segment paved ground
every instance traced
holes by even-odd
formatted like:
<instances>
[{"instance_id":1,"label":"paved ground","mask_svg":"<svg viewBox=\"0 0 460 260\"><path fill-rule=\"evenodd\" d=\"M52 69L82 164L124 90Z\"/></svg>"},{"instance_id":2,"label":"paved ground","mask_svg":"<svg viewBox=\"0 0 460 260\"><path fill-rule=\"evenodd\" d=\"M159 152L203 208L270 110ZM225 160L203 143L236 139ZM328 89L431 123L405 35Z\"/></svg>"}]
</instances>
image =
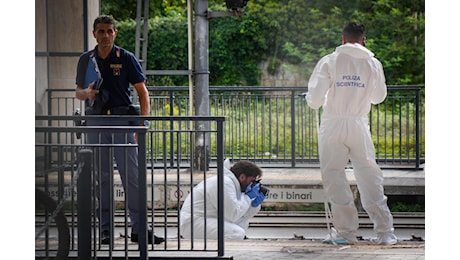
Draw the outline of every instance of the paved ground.
<instances>
[{"instance_id":1,"label":"paved ground","mask_svg":"<svg viewBox=\"0 0 460 260\"><path fill-rule=\"evenodd\" d=\"M416 260L425 259L425 246L424 242L401 242L396 245L388 246L372 245L366 242L355 245L332 245L322 244L321 241L303 240L278 240L274 241L260 240L250 240L243 243L231 242L226 242L226 255L231 256L236 260L244 259L253 260L269 260L313 259L393 259Z\"/></svg>"},{"instance_id":2,"label":"paved ground","mask_svg":"<svg viewBox=\"0 0 460 260\"><path fill-rule=\"evenodd\" d=\"M353 245L333 245L323 244L321 240L303 239L250 239L242 241L225 241L225 254L221 257L217 257L217 247L216 242L210 241L206 244L207 250L215 250L206 252L196 250L204 245L197 242L194 245L195 251L191 252L185 250L190 244L189 241L181 240L181 246L184 250L180 252L175 250L178 242L170 241L166 247L171 250L164 250L164 244L156 246L155 250L149 249L148 255L153 259L223 259L246 260L281 260L304 259L322 259L333 260L337 259L346 260L356 259L365 260L385 259L390 260L425 260L425 241L400 241L395 245L375 245L371 244L367 241L361 241L357 244ZM113 256L123 257L123 251L114 251ZM71 259L77 259L76 252L71 252ZM136 250L136 245L132 244L129 250ZM441 258L444 259L455 259L453 258ZM100 257L105 254L99 254Z\"/></svg>"}]
</instances>

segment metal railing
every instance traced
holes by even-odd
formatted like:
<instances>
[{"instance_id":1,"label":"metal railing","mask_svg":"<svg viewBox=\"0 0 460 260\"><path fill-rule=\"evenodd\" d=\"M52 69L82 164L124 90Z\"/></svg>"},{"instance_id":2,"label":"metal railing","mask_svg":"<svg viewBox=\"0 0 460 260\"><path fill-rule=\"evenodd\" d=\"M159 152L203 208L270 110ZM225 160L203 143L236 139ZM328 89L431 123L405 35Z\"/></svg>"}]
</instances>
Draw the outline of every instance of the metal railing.
<instances>
[{"instance_id":1,"label":"metal railing","mask_svg":"<svg viewBox=\"0 0 460 260\"><path fill-rule=\"evenodd\" d=\"M69 259L147 259L159 250L164 258L179 259L185 255L206 259L224 259L223 218L223 207L219 212L218 222L219 235L217 241L204 239L194 240L181 240L180 219L179 210L184 197L197 182L217 174L219 184L223 187L223 129L224 117L166 117L90 116L36 116L36 188L43 190L61 205L69 222L71 241ZM114 166L110 173L110 200L117 202L110 209L114 216L110 233L113 237L111 245L102 245L99 238L101 230L98 217L101 213L98 209L98 190L100 163L99 150L104 149L109 155L113 155L116 149L122 149L125 157L128 150L134 148L138 149L139 205L139 223L149 223L155 234L166 238L165 243L158 245L147 245L145 235L147 226L139 225L139 245L128 241L129 227L127 204L129 191L124 190L120 181L118 163L111 157L110 165ZM212 157L208 159L214 170L197 170L194 166L195 139L203 134L213 148ZM128 135L136 132L139 144L122 144L116 143L88 144L88 133L98 134L103 133ZM120 120L125 121L129 119L140 120L149 120L156 128L121 126L73 126L79 119L88 122L92 120L106 121ZM36 240L36 259L44 259L53 255L56 249L50 246L56 238L51 224L47 229L46 234ZM197 121L208 121L211 128L197 131L190 128ZM43 225L43 211L36 207L36 227ZM217 195L219 208L223 205L223 189ZM157 146L163 147L161 156L151 151ZM171 129L169 124L173 124L175 129ZM121 209L122 215L116 215Z\"/></svg>"},{"instance_id":2,"label":"metal railing","mask_svg":"<svg viewBox=\"0 0 460 260\"><path fill-rule=\"evenodd\" d=\"M225 155L233 160L247 159L255 162L265 167L318 167L317 136L315 117L315 111L309 108L301 94L307 91L307 88L291 87L262 87L210 87L210 115L226 117L224 133ZM381 104L373 106L370 115L370 126L376 149L376 158L381 168L392 168L419 169L423 167L425 156L424 138L425 134L424 121L424 86L389 86L387 99ZM148 87L150 95L152 116L189 116L189 100L188 87ZM49 114L56 115L71 115L76 108L84 108L83 103L73 98L73 90L49 89L48 108ZM148 155L157 158L161 151L157 148L152 150L152 154ZM153 129L160 126L154 124Z\"/></svg>"}]
</instances>

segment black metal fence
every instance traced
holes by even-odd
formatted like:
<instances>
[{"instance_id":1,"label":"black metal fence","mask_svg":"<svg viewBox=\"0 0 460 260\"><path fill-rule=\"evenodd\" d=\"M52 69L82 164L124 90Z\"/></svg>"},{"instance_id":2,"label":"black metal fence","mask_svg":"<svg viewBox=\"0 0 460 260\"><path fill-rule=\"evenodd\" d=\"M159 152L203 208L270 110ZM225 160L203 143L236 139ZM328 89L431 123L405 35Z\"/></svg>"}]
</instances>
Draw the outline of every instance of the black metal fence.
<instances>
[{"instance_id":1,"label":"black metal fence","mask_svg":"<svg viewBox=\"0 0 460 260\"><path fill-rule=\"evenodd\" d=\"M81 121L127 119L127 116L74 116L75 111L84 107L82 102L74 99L74 90L53 89L48 92L48 115L36 115L36 188L44 191L57 202L56 208L62 208L70 230L70 258L88 254L95 259L125 259L132 256L143 258L160 250L162 256L174 258L180 253L206 258L213 251L218 259L223 257L223 239L212 241L205 240L193 241L180 239L180 206L184 198L195 184L213 175L222 173L223 158L229 158L233 161L248 159L264 167L318 167L317 140L317 128L318 112L310 109L301 94L307 89L282 87L210 87L210 117L188 116L190 99L187 87L149 87L152 108L150 117L129 118L150 120L150 127L97 127L79 126ZM101 245L99 238L99 225L97 217L96 168L97 155L91 153L90 184L78 183L78 187L87 187L76 189L79 176L89 176L81 171L79 152L107 148L110 154L116 149L128 149L134 147L139 150L139 176L142 181L140 192L146 195L146 200L139 200L140 204L146 206L145 214L147 221L157 235L168 238L164 244L156 245L134 244L129 241L129 221L125 203L126 195L117 174L112 174L114 211L113 226L111 230L114 246ZM419 86L391 86L385 103L373 107L370 116L370 127L375 143L378 161L381 167L415 169L422 167L424 162L424 103L423 88ZM36 259L44 259L57 253L59 244L55 242L59 233L46 209L36 207L36 228L45 231L36 237ZM89 145L86 138L89 132L137 132L139 144L123 144ZM211 122L209 129L195 130L195 124L199 121ZM90 195L90 203L82 203L81 195ZM113 173L119 171L116 161L112 161ZM89 225L78 225L89 215Z\"/></svg>"},{"instance_id":2,"label":"black metal fence","mask_svg":"<svg viewBox=\"0 0 460 260\"><path fill-rule=\"evenodd\" d=\"M307 91L307 88L291 87L210 87L210 115L227 117L224 129L224 156L236 160L247 159L266 167L318 167L316 112L309 108L301 94ZM370 115L370 125L376 148L376 157L381 168L406 168L419 169L423 166L425 158L424 97L424 86L389 86L387 98L384 103L372 107ZM190 116L190 99L187 87L148 87L150 95L152 116ZM74 90L50 89L48 101L48 115L72 115L77 108L84 108L83 103L74 98ZM160 145L154 145L148 156L159 160L164 148ZM151 129L161 128L167 125L172 129L178 126L179 122L153 122Z\"/></svg>"},{"instance_id":3,"label":"black metal fence","mask_svg":"<svg viewBox=\"0 0 460 260\"><path fill-rule=\"evenodd\" d=\"M68 254L65 259L147 259L160 251L163 258L179 259L192 256L203 259L225 259L224 250L223 231L217 240L197 239L181 239L179 208L184 198L195 183L217 174L223 188L223 131L224 117L137 117L150 121L156 128L121 126L73 126L79 119L88 122L92 120L105 121L128 120L127 116L36 116L36 188L43 191L58 204L51 211L36 201L36 231L36 259L45 259L54 258L63 244L64 239L58 223L53 220L53 212L63 211L68 222L70 241ZM109 244L101 243L101 224L98 217L101 213L98 199L101 195L97 185L101 182L101 153L108 156L111 165L109 173L110 200L115 202L110 208L112 218L110 230L111 239ZM138 167L139 189L137 195L123 188L119 175L121 168L113 158L115 153L121 153L123 158L128 157L128 150L135 148L138 152ZM131 242L129 238L131 228L128 213L129 196L138 196L139 210L139 223L146 223L153 228L154 234L168 239L161 244L146 245L146 226L139 225L139 243ZM194 160L199 158L195 155L196 139L205 138L203 143L212 145L214 150L214 158L203 158L214 166L212 171L207 169L195 170L198 165ZM89 134L96 134L98 141L101 134L120 135L127 140L135 131L139 143L88 143ZM198 131L193 130L188 127L198 121L209 122L211 128ZM219 212L219 229L223 230L223 208ZM223 203L223 192L217 193L219 208ZM161 146L163 150L152 153L153 147ZM170 129L170 123L174 124L174 129Z\"/></svg>"}]
</instances>

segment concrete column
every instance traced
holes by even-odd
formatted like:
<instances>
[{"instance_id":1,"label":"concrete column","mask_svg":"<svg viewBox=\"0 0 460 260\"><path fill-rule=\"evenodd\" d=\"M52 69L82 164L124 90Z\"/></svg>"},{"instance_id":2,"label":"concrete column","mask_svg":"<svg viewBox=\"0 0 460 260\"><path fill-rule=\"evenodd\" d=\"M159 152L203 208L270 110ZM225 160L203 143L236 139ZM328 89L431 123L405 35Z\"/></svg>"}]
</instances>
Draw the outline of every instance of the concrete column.
<instances>
[{"instance_id":1,"label":"concrete column","mask_svg":"<svg viewBox=\"0 0 460 260\"><path fill-rule=\"evenodd\" d=\"M208 17L208 0L195 0L195 69L194 73L195 79L195 113L200 116L209 116L210 112L209 99L209 48ZM210 158L210 137L209 133L202 132L204 133L197 133L196 139L195 168L202 170L208 169ZM210 129L209 122L199 121L196 124L196 130L208 131Z\"/></svg>"},{"instance_id":2,"label":"concrete column","mask_svg":"<svg viewBox=\"0 0 460 260\"><path fill-rule=\"evenodd\" d=\"M99 0L35 0L35 48L36 52L35 65L35 115L43 115L47 114L56 115L59 107L59 114L72 115L75 104L53 104L54 111L48 111L48 96L47 89L75 89L75 84L76 68L79 55L84 51L95 46L95 41L92 35L92 24L94 20L99 13ZM74 92L68 92L68 96L74 96Z\"/></svg>"}]
</instances>

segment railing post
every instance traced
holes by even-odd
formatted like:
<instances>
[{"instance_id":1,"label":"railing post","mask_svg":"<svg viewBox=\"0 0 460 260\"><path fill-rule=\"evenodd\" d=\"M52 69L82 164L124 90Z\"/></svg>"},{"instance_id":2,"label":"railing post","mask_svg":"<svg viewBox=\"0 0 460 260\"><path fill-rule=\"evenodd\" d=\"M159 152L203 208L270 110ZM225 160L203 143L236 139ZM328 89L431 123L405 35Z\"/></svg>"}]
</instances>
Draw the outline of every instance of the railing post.
<instances>
[{"instance_id":1,"label":"railing post","mask_svg":"<svg viewBox=\"0 0 460 260\"><path fill-rule=\"evenodd\" d=\"M91 213L91 192L87 191L91 189L91 176L92 162L91 164L92 151L89 149L82 149L78 151L79 157L79 163L81 167L81 171L79 175L77 182L77 195L78 207L77 211L78 217L78 253L79 259L91 259Z\"/></svg>"},{"instance_id":2,"label":"railing post","mask_svg":"<svg viewBox=\"0 0 460 260\"><path fill-rule=\"evenodd\" d=\"M419 87L416 91L415 102L415 135L416 160L416 170L419 170L420 168L420 127L420 116L419 112L420 106L420 89Z\"/></svg>"},{"instance_id":3,"label":"railing post","mask_svg":"<svg viewBox=\"0 0 460 260\"><path fill-rule=\"evenodd\" d=\"M171 130L170 139L170 166L171 168L174 167L174 136L173 132L174 128L174 122L171 118L170 123L170 132ZM169 92L170 96L170 109L169 114L170 116L174 116L174 90L172 90Z\"/></svg>"},{"instance_id":4,"label":"railing post","mask_svg":"<svg viewBox=\"0 0 460 260\"><path fill-rule=\"evenodd\" d=\"M294 167L296 166L296 141L296 135L295 127L296 129L295 110L295 98L294 91L291 91L291 166Z\"/></svg>"},{"instance_id":5,"label":"railing post","mask_svg":"<svg viewBox=\"0 0 460 260\"><path fill-rule=\"evenodd\" d=\"M138 233L139 243L140 259L147 259L148 256L147 251L147 192L146 169L146 134L147 128L143 131L137 131L138 139L138 183L139 187L138 191L139 215L139 235ZM152 180L152 189L153 187L153 178ZM154 223L151 224L154 226Z\"/></svg>"},{"instance_id":6,"label":"railing post","mask_svg":"<svg viewBox=\"0 0 460 260\"><path fill-rule=\"evenodd\" d=\"M224 179L223 162L224 158L223 154L224 150L223 133L223 120L218 120L217 123L217 163L218 185L218 243L218 257L224 256L224 200L224 196L223 192L224 190Z\"/></svg>"}]
</instances>

